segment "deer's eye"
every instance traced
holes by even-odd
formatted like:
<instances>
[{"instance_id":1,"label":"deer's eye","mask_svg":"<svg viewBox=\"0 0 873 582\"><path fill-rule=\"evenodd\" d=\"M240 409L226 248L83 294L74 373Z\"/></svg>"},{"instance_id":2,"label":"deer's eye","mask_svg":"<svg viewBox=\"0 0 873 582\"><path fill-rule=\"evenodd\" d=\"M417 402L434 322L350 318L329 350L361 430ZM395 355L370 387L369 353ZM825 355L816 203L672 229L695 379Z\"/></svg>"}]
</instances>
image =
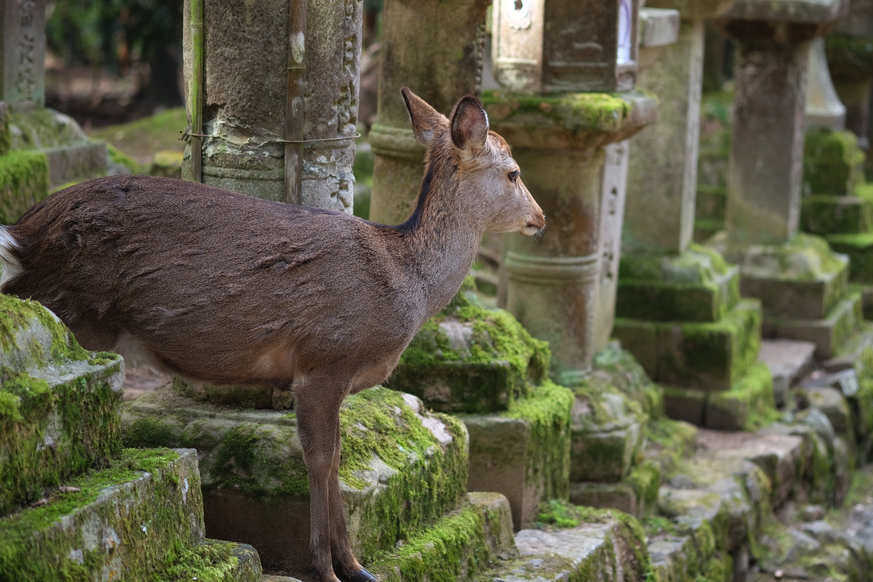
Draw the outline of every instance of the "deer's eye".
<instances>
[{"instance_id":1,"label":"deer's eye","mask_svg":"<svg viewBox=\"0 0 873 582\"><path fill-rule=\"evenodd\" d=\"M508 174L508 177L510 181L514 183L518 177L519 175L519 171L513 171Z\"/></svg>"}]
</instances>

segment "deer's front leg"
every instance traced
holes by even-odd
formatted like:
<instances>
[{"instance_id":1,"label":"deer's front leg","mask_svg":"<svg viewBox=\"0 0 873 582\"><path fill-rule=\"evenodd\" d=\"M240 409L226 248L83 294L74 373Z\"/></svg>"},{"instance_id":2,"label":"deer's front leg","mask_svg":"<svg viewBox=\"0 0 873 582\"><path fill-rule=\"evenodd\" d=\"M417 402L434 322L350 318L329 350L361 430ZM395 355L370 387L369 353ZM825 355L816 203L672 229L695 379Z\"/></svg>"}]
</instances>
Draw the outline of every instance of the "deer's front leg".
<instances>
[{"instance_id":1,"label":"deer's front leg","mask_svg":"<svg viewBox=\"0 0 873 582\"><path fill-rule=\"evenodd\" d=\"M339 407L342 401L342 397L337 398L329 396L329 389L318 391L311 384L296 393L298 430L310 484L310 550L313 568L313 577L323 582L341 582L334 574L331 556L331 538L330 481L338 479L333 468L339 445L338 422Z\"/></svg>"},{"instance_id":2,"label":"deer's front leg","mask_svg":"<svg viewBox=\"0 0 873 582\"><path fill-rule=\"evenodd\" d=\"M376 578L373 574L363 568L355 558L352 552L344 514L343 505L339 484L338 471L341 455L341 446L339 417L337 416L336 423L334 427L336 447L329 483L330 526L331 530L331 547L333 559L334 572L342 582L375 582Z\"/></svg>"}]
</instances>

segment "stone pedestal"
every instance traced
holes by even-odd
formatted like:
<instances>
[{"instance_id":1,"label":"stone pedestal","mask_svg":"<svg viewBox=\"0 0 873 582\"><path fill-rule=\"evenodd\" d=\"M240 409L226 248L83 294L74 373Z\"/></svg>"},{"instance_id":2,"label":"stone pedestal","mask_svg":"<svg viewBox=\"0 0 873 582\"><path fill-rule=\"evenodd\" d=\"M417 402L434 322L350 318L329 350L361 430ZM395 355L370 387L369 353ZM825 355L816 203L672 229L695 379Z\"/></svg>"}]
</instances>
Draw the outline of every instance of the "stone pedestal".
<instances>
[{"instance_id":1,"label":"stone pedestal","mask_svg":"<svg viewBox=\"0 0 873 582\"><path fill-rule=\"evenodd\" d=\"M0 5L0 28L3 32L0 49L0 100L22 109L44 108L45 100L45 85L44 62L46 52L45 17L46 0L33 0L26 2L18 0L4 0Z\"/></svg>"},{"instance_id":2,"label":"stone pedestal","mask_svg":"<svg viewBox=\"0 0 873 582\"><path fill-rule=\"evenodd\" d=\"M204 183L275 201L285 201L285 117L288 80L289 46L289 0L273 0L255 5L223 0L206 0L203 7L204 77L202 101L203 125L202 153L202 179ZM303 47L305 72L302 110L303 120L303 147L302 204L352 213L354 180L352 168L354 158L361 47L362 2L350 1L309 0ZM190 1L184 4L183 52L188 118L191 124L193 95L190 87L194 64ZM182 174L184 179L192 179L191 144L186 149Z\"/></svg>"},{"instance_id":3,"label":"stone pedestal","mask_svg":"<svg viewBox=\"0 0 873 582\"><path fill-rule=\"evenodd\" d=\"M458 99L467 94L479 94L486 39L485 28L486 12L491 3L487 0L452 0L448 2L432 0L412 4L398 0L386 0L383 12L378 107L378 122L372 126L368 139L375 156L370 214L371 221L387 224L400 224L411 214L423 175L424 148L415 141L400 90L402 86L407 86L441 113L447 116Z\"/></svg>"}]
</instances>

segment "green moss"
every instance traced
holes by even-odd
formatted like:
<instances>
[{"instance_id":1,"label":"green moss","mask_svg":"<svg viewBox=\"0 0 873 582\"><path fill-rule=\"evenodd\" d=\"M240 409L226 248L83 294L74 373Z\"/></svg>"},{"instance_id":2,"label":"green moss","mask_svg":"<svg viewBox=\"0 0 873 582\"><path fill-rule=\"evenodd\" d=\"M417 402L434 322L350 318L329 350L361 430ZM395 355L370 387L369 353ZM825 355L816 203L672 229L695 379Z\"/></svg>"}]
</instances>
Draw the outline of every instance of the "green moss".
<instances>
[{"instance_id":1,"label":"green moss","mask_svg":"<svg viewBox=\"0 0 873 582\"><path fill-rule=\"evenodd\" d=\"M873 232L864 232L862 233L844 233L828 234L825 238L835 252L848 255L850 260L850 270L849 279L854 282L873 283L873 245Z\"/></svg>"},{"instance_id":2,"label":"green moss","mask_svg":"<svg viewBox=\"0 0 873 582\"><path fill-rule=\"evenodd\" d=\"M46 108L37 108L32 110L24 111L9 110L9 124L18 127L21 131L20 137L13 139L13 147L17 150L27 150L46 149L76 142L84 142L88 139L83 135L77 125L70 123L59 115L56 111Z\"/></svg>"},{"instance_id":3,"label":"green moss","mask_svg":"<svg viewBox=\"0 0 873 582\"><path fill-rule=\"evenodd\" d=\"M603 384L602 380L639 404L642 410L651 418L658 418L663 415L663 392L661 388L653 383L642 366L630 351L623 349L620 343L613 341L603 350L595 355L593 366L596 373L589 377L588 382L597 385Z\"/></svg>"},{"instance_id":4,"label":"green moss","mask_svg":"<svg viewBox=\"0 0 873 582\"><path fill-rule=\"evenodd\" d=\"M136 159L145 160L150 159L155 152L166 150L182 152L186 143L180 139L187 124L185 109L181 107L165 110L155 115L127 123L91 130L90 136L97 139L101 139Z\"/></svg>"},{"instance_id":5,"label":"green moss","mask_svg":"<svg viewBox=\"0 0 873 582\"><path fill-rule=\"evenodd\" d=\"M144 174L145 172L143 167L132 157L126 154L110 143L107 143L107 152L111 161L116 164L119 164L129 169L132 174Z\"/></svg>"},{"instance_id":6,"label":"green moss","mask_svg":"<svg viewBox=\"0 0 873 582\"><path fill-rule=\"evenodd\" d=\"M634 104L631 98L635 96L652 96L640 90L629 93L567 93L541 96L498 89L483 92L482 101L489 115L496 120L508 120L520 115L541 117L561 127L574 130L583 129L613 133L621 130L630 117Z\"/></svg>"},{"instance_id":7,"label":"green moss","mask_svg":"<svg viewBox=\"0 0 873 582\"><path fill-rule=\"evenodd\" d=\"M389 387L396 390L411 393L421 398L429 408L443 412L462 413L497 412L507 410L515 399L526 396L532 387L544 381L549 368L551 355L545 342L534 339L511 314L505 311L484 308L475 297L475 283L472 277L467 277L463 287L448 306L425 324L402 355ZM440 324L448 326L461 325L472 331L469 349L457 350L452 348L452 341Z\"/></svg>"},{"instance_id":8,"label":"green moss","mask_svg":"<svg viewBox=\"0 0 873 582\"><path fill-rule=\"evenodd\" d=\"M121 365L120 361L51 385L44 379L0 366L0 448L3 452L3 461L0 465L0 515L20 504L31 502L39 496L43 488L58 485L63 479L92 467L100 466L120 452L119 418L117 412L122 395L112 388L112 380Z\"/></svg>"},{"instance_id":9,"label":"green moss","mask_svg":"<svg viewBox=\"0 0 873 582\"><path fill-rule=\"evenodd\" d=\"M180 552L174 563L168 567L161 576L161 582L189 582L193 580L204 582L237 582L235 574L238 566L238 559L231 555L235 544L231 543L207 543L188 548Z\"/></svg>"},{"instance_id":10,"label":"green moss","mask_svg":"<svg viewBox=\"0 0 873 582\"><path fill-rule=\"evenodd\" d=\"M11 150L11 136L9 128L8 107L4 107L0 112L0 156L5 156Z\"/></svg>"},{"instance_id":11,"label":"green moss","mask_svg":"<svg viewBox=\"0 0 873 582\"><path fill-rule=\"evenodd\" d=\"M7 353L13 350L27 350L30 362L39 367L65 360L79 361L88 359L89 355L78 343L69 329L48 310L36 301L19 299L8 295L0 295L0 352ZM34 320L51 334L52 343L48 354L43 353L43 348L37 344L28 346L19 346L17 337L18 331L27 327Z\"/></svg>"},{"instance_id":12,"label":"green moss","mask_svg":"<svg viewBox=\"0 0 873 582\"><path fill-rule=\"evenodd\" d=\"M397 540L406 539L415 528L435 522L444 514L446 507L456 506L466 493L467 473L467 432L460 420L448 415L434 414L453 438L444 449L398 392L382 388L373 388L347 398L341 410L342 454L340 477L349 487L363 487L367 484L355 474L369 468L374 455L397 472L376 502L367 506L361 518L363 523L378 524L379 530L360 532L361 555L373 555L377 550L393 546ZM425 461L417 471L410 470L410 456Z\"/></svg>"},{"instance_id":13,"label":"green moss","mask_svg":"<svg viewBox=\"0 0 873 582\"><path fill-rule=\"evenodd\" d=\"M661 475L659 465L653 461L645 461L633 468L626 480L633 488L638 498L643 502L646 508L652 508L657 502L659 489L661 481Z\"/></svg>"},{"instance_id":14,"label":"green moss","mask_svg":"<svg viewBox=\"0 0 873 582\"><path fill-rule=\"evenodd\" d=\"M45 153L29 151L12 151L5 155L0 157L0 224L12 224L31 207L47 197L49 193L48 164Z\"/></svg>"},{"instance_id":15,"label":"green moss","mask_svg":"<svg viewBox=\"0 0 873 582\"><path fill-rule=\"evenodd\" d=\"M863 151L857 146L857 138L852 132L821 129L807 132L804 151L804 186L813 194L845 195L853 193L856 184L862 179L861 166L865 157Z\"/></svg>"},{"instance_id":16,"label":"green moss","mask_svg":"<svg viewBox=\"0 0 873 582\"><path fill-rule=\"evenodd\" d=\"M84 519L111 524L124 552L124 579L149 582L161 580L157 572L170 565L195 541L202 530L202 521L191 520L190 515L203 516L196 470L187 475L187 503L182 505L178 469L170 466L179 458L178 452L164 450L126 451L107 468L67 480L65 484L78 490L61 493L56 491L49 494L45 505L7 516L0 523L0 580L44 580L77 581L93 580L93 572L103 569L105 555L102 549L91 549L84 541ZM119 492L118 486L141 477L144 471L152 475L150 486L152 503L131 503L134 493L125 493L128 503L117 504L107 503L94 507L89 514L82 514L80 509L95 502L108 486ZM70 558L72 550L82 550L82 562ZM61 528L58 522L63 518L68 519L70 526Z\"/></svg>"},{"instance_id":17,"label":"green moss","mask_svg":"<svg viewBox=\"0 0 873 582\"><path fill-rule=\"evenodd\" d=\"M738 382L734 383L728 391L711 393L708 397L707 408L707 427L723 430L739 430L754 431L777 420L779 416L775 408L771 375L766 363L756 362Z\"/></svg>"}]
</instances>

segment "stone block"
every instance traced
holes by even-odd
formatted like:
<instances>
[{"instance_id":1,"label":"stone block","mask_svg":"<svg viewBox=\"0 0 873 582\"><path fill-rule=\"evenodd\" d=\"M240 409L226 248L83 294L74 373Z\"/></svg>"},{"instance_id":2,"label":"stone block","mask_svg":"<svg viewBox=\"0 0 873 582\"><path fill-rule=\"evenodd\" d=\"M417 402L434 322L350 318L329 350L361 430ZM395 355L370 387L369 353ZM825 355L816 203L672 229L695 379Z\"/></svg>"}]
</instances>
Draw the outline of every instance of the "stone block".
<instances>
[{"instance_id":1,"label":"stone block","mask_svg":"<svg viewBox=\"0 0 873 582\"><path fill-rule=\"evenodd\" d=\"M823 238L809 234L799 233L786 243L770 245L758 245L736 244L727 239L727 233L720 233L708 241L707 245L719 250L727 260L740 266L742 272L741 293L743 297L754 297L761 300L765 318L822 319L844 298L849 273L849 261L846 256L834 253Z\"/></svg>"},{"instance_id":2,"label":"stone block","mask_svg":"<svg viewBox=\"0 0 873 582\"><path fill-rule=\"evenodd\" d=\"M804 191L811 194L845 195L853 193L858 182L862 180L862 166L864 159L864 152L858 147L857 138L851 131L823 129L807 132L805 140L803 167Z\"/></svg>"},{"instance_id":3,"label":"stone block","mask_svg":"<svg viewBox=\"0 0 873 582\"><path fill-rule=\"evenodd\" d=\"M49 173L49 184L51 188L58 188L71 182L77 182L104 175L107 167L107 154L105 142L89 141L83 143L79 143L44 149L47 160Z\"/></svg>"},{"instance_id":4,"label":"stone block","mask_svg":"<svg viewBox=\"0 0 873 582\"><path fill-rule=\"evenodd\" d=\"M658 340L659 330L663 324L655 322L628 319L616 317L613 330L613 337L618 339L622 347L631 353L650 378L657 379L658 365Z\"/></svg>"},{"instance_id":5,"label":"stone block","mask_svg":"<svg viewBox=\"0 0 873 582\"><path fill-rule=\"evenodd\" d=\"M773 318L765 319L763 334L767 337L777 337L811 342L816 345L815 356L823 359L833 357L838 354L856 332L863 321L862 300L860 293L847 296L833 308L826 318L815 320L809 320Z\"/></svg>"},{"instance_id":6,"label":"stone block","mask_svg":"<svg viewBox=\"0 0 873 582\"><path fill-rule=\"evenodd\" d=\"M499 415L461 415L469 435L469 474L467 484L467 491L491 491L503 494L509 501L512 511L512 520L516 531L535 524L539 502L550 499L566 499L570 460L570 411L574 402L573 394L567 389L551 383L534 389L528 398L516 400L508 411Z\"/></svg>"},{"instance_id":7,"label":"stone block","mask_svg":"<svg viewBox=\"0 0 873 582\"><path fill-rule=\"evenodd\" d=\"M771 376L766 364L758 362L738 381L734 383L728 391L708 392L705 413L705 426L712 429L732 431L757 428L775 414L775 403Z\"/></svg>"},{"instance_id":8,"label":"stone block","mask_svg":"<svg viewBox=\"0 0 873 582\"><path fill-rule=\"evenodd\" d=\"M660 483L660 469L658 464L652 461L647 461L635 467L623 481L618 483L570 483L570 502L576 505L607 509L615 509L636 517L641 518L652 511L656 505Z\"/></svg>"},{"instance_id":9,"label":"stone block","mask_svg":"<svg viewBox=\"0 0 873 582\"><path fill-rule=\"evenodd\" d=\"M646 579L649 562L646 551L643 531L634 518L613 512L580 509L583 513L583 522L565 529L529 529L518 532L515 539L519 558L499 561L494 568L475 578L475 582L520 582L524 580L601 580L605 582L641 582Z\"/></svg>"},{"instance_id":10,"label":"stone block","mask_svg":"<svg viewBox=\"0 0 873 582\"><path fill-rule=\"evenodd\" d=\"M526 397L532 386L543 382L549 370L550 354L547 343L533 338L509 312L484 308L471 293L476 287L470 277L451 304L425 324L402 355L394 374L388 384L389 388L410 393L420 397L429 409L441 412L462 413L485 413L506 411L514 399Z\"/></svg>"},{"instance_id":11,"label":"stone block","mask_svg":"<svg viewBox=\"0 0 873 582\"><path fill-rule=\"evenodd\" d=\"M470 580L499 559L508 559L517 555L513 533L509 504L505 497L496 493L469 493L464 503L458 509L427 528L416 532L397 547L366 566L385 582L395 582L421 580L422 573L438 573L447 580Z\"/></svg>"},{"instance_id":12,"label":"stone block","mask_svg":"<svg viewBox=\"0 0 873 582\"><path fill-rule=\"evenodd\" d=\"M676 470L682 459L689 458L695 453L697 447L696 438L698 430L697 426L687 422L674 420L667 418L662 418L649 423L649 437L646 448L643 454L649 460L656 462L660 467L661 475L673 474Z\"/></svg>"},{"instance_id":13,"label":"stone block","mask_svg":"<svg viewBox=\"0 0 873 582\"><path fill-rule=\"evenodd\" d=\"M849 277L851 281L862 283L873 283L873 233L869 232L855 233L844 233L836 232L825 236L827 241L835 252L847 255L850 260L850 270Z\"/></svg>"},{"instance_id":14,"label":"stone block","mask_svg":"<svg viewBox=\"0 0 873 582\"><path fill-rule=\"evenodd\" d=\"M773 380L773 390L776 407L782 407L785 403L785 398L789 389L801 379L812 368L815 343L790 340L762 340L759 355L759 360L767 364Z\"/></svg>"},{"instance_id":15,"label":"stone block","mask_svg":"<svg viewBox=\"0 0 873 582\"><path fill-rule=\"evenodd\" d=\"M706 408L707 398L707 393L698 390L669 387L664 387L665 403L665 414L671 419L686 422L696 426L702 426L704 423L704 416Z\"/></svg>"},{"instance_id":16,"label":"stone block","mask_svg":"<svg viewBox=\"0 0 873 582\"><path fill-rule=\"evenodd\" d=\"M43 495L44 490L56 487L71 477L103 464L121 452L118 412L121 403L124 374L123 360L116 354L87 352L79 346L72 334L52 313L36 302L0 294L0 427L0 516L9 513L15 506L32 502Z\"/></svg>"},{"instance_id":17,"label":"stone block","mask_svg":"<svg viewBox=\"0 0 873 582\"><path fill-rule=\"evenodd\" d=\"M197 580L206 581L219 579L223 582L301 582L295 578L262 576L262 568L257 551L251 545L210 539L206 539L203 543L178 553L173 563L158 574L165 580Z\"/></svg>"},{"instance_id":18,"label":"stone block","mask_svg":"<svg viewBox=\"0 0 873 582\"><path fill-rule=\"evenodd\" d=\"M185 398L166 386L123 405L122 436L125 446L183 445L198 449L204 494L205 517L211 536L249 543L257 549L266 568L309 573L309 487L294 413L226 408ZM414 530L435 522L462 500L467 484L467 431L455 417L428 413L416 397L376 387L347 398L340 412L342 459L339 473L348 527L356 555L364 559L389 548Z\"/></svg>"},{"instance_id":19,"label":"stone block","mask_svg":"<svg viewBox=\"0 0 873 582\"><path fill-rule=\"evenodd\" d=\"M854 431L851 412L848 402L839 389L817 385L815 381L805 384L795 389L791 393L801 408L815 407L827 416L836 433L845 435L854 440Z\"/></svg>"},{"instance_id":20,"label":"stone block","mask_svg":"<svg viewBox=\"0 0 873 582\"><path fill-rule=\"evenodd\" d=\"M12 224L32 206L46 198L49 194L49 188L48 165L45 153L32 151L13 151L0 157L0 224Z\"/></svg>"},{"instance_id":21,"label":"stone block","mask_svg":"<svg viewBox=\"0 0 873 582\"><path fill-rule=\"evenodd\" d=\"M588 384L595 387L608 385L617 389L630 399L638 403L651 420L663 417L663 391L661 387L653 383L647 374L645 369L629 350L623 349L620 342L613 340L600 352L594 358L592 371L587 379Z\"/></svg>"},{"instance_id":22,"label":"stone block","mask_svg":"<svg viewBox=\"0 0 873 582\"><path fill-rule=\"evenodd\" d=\"M630 399L619 390L609 385L593 385L589 383L583 383L572 388L576 396L571 415L571 449L570 482L589 482L612 483L620 481L627 476L645 441L648 418L639 403Z\"/></svg>"},{"instance_id":23,"label":"stone block","mask_svg":"<svg viewBox=\"0 0 873 582\"><path fill-rule=\"evenodd\" d=\"M715 323L703 323L663 324L658 331L658 358L657 371L653 378L657 382L677 387L700 389L706 391L728 390L756 361L760 342L760 304L753 300L742 300L723 319Z\"/></svg>"},{"instance_id":24,"label":"stone block","mask_svg":"<svg viewBox=\"0 0 873 582\"><path fill-rule=\"evenodd\" d=\"M127 450L106 469L65 480L66 491L56 491L47 496L44 505L25 509L0 521L0 538L4 541L0 559L0 572L10 580L52 580L62 576L77 579L103 579L145 580L173 563L184 550L202 543L204 539L203 509L196 450Z\"/></svg>"},{"instance_id":25,"label":"stone block","mask_svg":"<svg viewBox=\"0 0 873 582\"><path fill-rule=\"evenodd\" d=\"M717 253L698 245L691 245L681 255L644 255L625 253L621 259L617 297L616 316L625 318L654 321L717 322L739 301L739 282L738 269L727 264Z\"/></svg>"},{"instance_id":26,"label":"stone block","mask_svg":"<svg viewBox=\"0 0 873 582\"><path fill-rule=\"evenodd\" d=\"M868 232L873 226L873 200L854 196L843 196L815 195L802 198L801 207L801 226L804 231L825 236L834 233L847 234Z\"/></svg>"}]
</instances>

